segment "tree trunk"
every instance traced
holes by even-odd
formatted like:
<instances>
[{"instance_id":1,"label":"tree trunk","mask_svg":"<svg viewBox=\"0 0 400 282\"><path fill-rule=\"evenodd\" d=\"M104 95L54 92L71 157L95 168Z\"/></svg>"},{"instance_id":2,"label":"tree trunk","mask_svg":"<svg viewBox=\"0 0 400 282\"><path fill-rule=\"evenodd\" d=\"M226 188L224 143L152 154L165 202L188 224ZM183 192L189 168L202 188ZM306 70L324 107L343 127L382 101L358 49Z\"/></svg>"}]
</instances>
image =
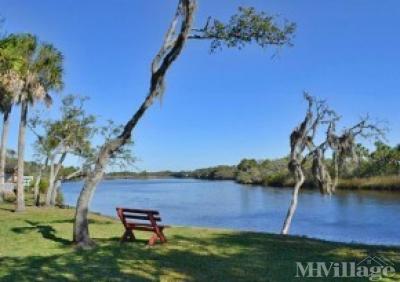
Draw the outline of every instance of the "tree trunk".
<instances>
[{"instance_id":1,"label":"tree trunk","mask_svg":"<svg viewBox=\"0 0 400 282\"><path fill-rule=\"evenodd\" d=\"M54 157L51 157L50 162L50 172L48 185L46 195L45 206L49 207L51 204L51 196L54 184L54 169L55 171Z\"/></svg>"},{"instance_id":2,"label":"tree trunk","mask_svg":"<svg viewBox=\"0 0 400 282\"><path fill-rule=\"evenodd\" d=\"M40 194L39 187L41 180L42 173L42 169L40 167L39 173L35 181L34 188L34 202L35 206L39 207L40 205Z\"/></svg>"},{"instance_id":3,"label":"tree trunk","mask_svg":"<svg viewBox=\"0 0 400 282\"><path fill-rule=\"evenodd\" d=\"M53 188L51 198L51 206L56 206L58 192L61 186L61 182L60 180L56 180L53 185Z\"/></svg>"},{"instance_id":4,"label":"tree trunk","mask_svg":"<svg viewBox=\"0 0 400 282\"><path fill-rule=\"evenodd\" d=\"M103 177L104 173L104 170L100 163L103 162L105 165L109 158L105 156L97 162L95 170L89 175L87 177L78 199L75 216L73 235L73 240L79 247L86 248L90 248L94 246L94 242L90 238L88 220L88 215L89 207L90 203L95 191L96 187Z\"/></svg>"},{"instance_id":5,"label":"tree trunk","mask_svg":"<svg viewBox=\"0 0 400 282\"><path fill-rule=\"evenodd\" d=\"M152 73L150 81L150 90L145 100L137 111L133 116L126 124L122 133L116 138L103 145L96 160L94 170L87 175L84 185L77 202L75 217L73 236L74 243L83 248L89 248L94 245L89 235L88 216L89 205L98 184L101 180L108 162L115 152L129 141L133 130L146 111L153 103L155 98L159 97L163 94L164 88L164 81L166 73L172 64L177 58L181 52L192 28L194 11L195 11L195 0L180 0L173 20L167 32L163 45L158 53L153 60L151 69ZM177 32L176 27L180 16L181 18L181 27L177 36L173 38Z\"/></svg>"},{"instance_id":6,"label":"tree trunk","mask_svg":"<svg viewBox=\"0 0 400 282\"><path fill-rule=\"evenodd\" d=\"M293 217L297 207L298 201L298 197L299 191L304 182L305 178L302 170L301 167L297 167L296 170L297 179L296 184L294 188L293 194L290 206L287 213L282 230L281 229L281 234L287 235L289 231Z\"/></svg>"},{"instance_id":7,"label":"tree trunk","mask_svg":"<svg viewBox=\"0 0 400 282\"><path fill-rule=\"evenodd\" d=\"M338 157L336 152L334 152L333 155L334 172L334 178L333 185L332 189L334 193L339 182L339 170Z\"/></svg>"},{"instance_id":8,"label":"tree trunk","mask_svg":"<svg viewBox=\"0 0 400 282\"><path fill-rule=\"evenodd\" d=\"M39 172L35 182L34 189L34 201L36 206L39 207L40 205L40 189L39 187L43 171L47 166L48 162L48 158L46 158L45 162L42 164L39 170Z\"/></svg>"},{"instance_id":9,"label":"tree trunk","mask_svg":"<svg viewBox=\"0 0 400 282\"><path fill-rule=\"evenodd\" d=\"M17 212L26 210L25 209L24 186L23 177L24 179L24 161L25 139L27 122L28 104L27 100L21 103L21 114L19 127L18 146L18 161L17 170L18 168L17 175L17 205L16 210Z\"/></svg>"},{"instance_id":10,"label":"tree trunk","mask_svg":"<svg viewBox=\"0 0 400 282\"><path fill-rule=\"evenodd\" d=\"M56 201L58 190L57 184L58 180L55 180L52 186L51 197L50 202L50 206L54 207L56 205Z\"/></svg>"},{"instance_id":11,"label":"tree trunk","mask_svg":"<svg viewBox=\"0 0 400 282\"><path fill-rule=\"evenodd\" d=\"M10 106L9 111L6 111L3 115L3 125L1 138L0 145L0 202L3 202L4 192L5 176L5 172L7 145L8 135L10 123L10 118L11 108Z\"/></svg>"},{"instance_id":12,"label":"tree trunk","mask_svg":"<svg viewBox=\"0 0 400 282\"><path fill-rule=\"evenodd\" d=\"M49 181L49 186L47 191L46 200L46 206L55 206L55 201L57 194L57 189L56 184L58 177L59 172L66 157L67 153L63 152L57 164L54 163L54 157L51 161L51 165Z\"/></svg>"}]
</instances>

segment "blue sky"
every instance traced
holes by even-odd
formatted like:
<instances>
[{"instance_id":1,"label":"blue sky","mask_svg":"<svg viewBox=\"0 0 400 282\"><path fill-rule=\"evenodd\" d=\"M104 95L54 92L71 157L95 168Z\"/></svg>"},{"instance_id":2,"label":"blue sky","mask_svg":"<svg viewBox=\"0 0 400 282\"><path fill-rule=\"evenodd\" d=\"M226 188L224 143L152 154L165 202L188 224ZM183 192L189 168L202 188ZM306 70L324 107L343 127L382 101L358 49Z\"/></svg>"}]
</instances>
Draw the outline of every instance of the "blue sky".
<instances>
[{"instance_id":1,"label":"blue sky","mask_svg":"<svg viewBox=\"0 0 400 282\"><path fill-rule=\"evenodd\" d=\"M400 56L399 47L400 1L356 0L318 1L311 0L291 1L287 0L253 1L225 0L200 0L196 23L200 27L209 15L225 20L240 6L251 6L296 22L298 27L293 47L281 50L278 56L272 59L273 50L263 50L253 45L242 50L226 50L210 55L207 42L190 41L168 75L166 92L162 105L156 103L147 113L134 132L135 154L140 160L136 166L141 170L190 169L220 164L236 164L243 158L275 158L288 154L288 135L303 117L305 106L301 95L304 90L327 100L343 117L343 125L354 123L362 115L368 113L373 117L388 121L391 129L388 138L390 145L400 143ZM111 119L121 124L131 116L147 93L150 62L159 47L176 5L176 1L88 0L83 1L73 0L0 0L0 15L6 18L5 29L9 32L32 32L42 40L52 43L65 54L65 87L63 94L73 93L89 96L88 111L99 116L102 120ZM14 110L10 146L16 148L18 110ZM56 106L47 112L49 116L57 117ZM34 136L28 133L28 144L33 142ZM28 145L27 158L31 158L32 150ZM73 164L74 158L67 162Z\"/></svg>"}]
</instances>

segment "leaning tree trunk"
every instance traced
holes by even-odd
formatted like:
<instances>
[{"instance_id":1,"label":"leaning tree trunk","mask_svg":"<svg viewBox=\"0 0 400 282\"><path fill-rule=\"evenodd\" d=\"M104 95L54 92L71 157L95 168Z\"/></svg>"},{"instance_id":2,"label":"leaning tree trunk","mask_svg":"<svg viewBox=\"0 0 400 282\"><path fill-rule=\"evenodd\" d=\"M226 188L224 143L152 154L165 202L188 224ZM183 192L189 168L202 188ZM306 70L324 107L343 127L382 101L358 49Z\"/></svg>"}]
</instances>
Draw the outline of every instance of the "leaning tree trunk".
<instances>
[{"instance_id":1,"label":"leaning tree trunk","mask_svg":"<svg viewBox=\"0 0 400 282\"><path fill-rule=\"evenodd\" d=\"M50 206L54 207L56 205L56 201L58 192L58 188L57 184L59 180L56 179L58 178L56 178L52 186L51 198L50 202Z\"/></svg>"},{"instance_id":2,"label":"leaning tree trunk","mask_svg":"<svg viewBox=\"0 0 400 282\"><path fill-rule=\"evenodd\" d=\"M24 185L23 179L24 177L24 161L25 139L27 122L28 104L27 100L21 103L21 113L19 129L18 144L18 149L17 182L17 204L16 211L25 211Z\"/></svg>"},{"instance_id":3,"label":"leaning tree trunk","mask_svg":"<svg viewBox=\"0 0 400 282\"><path fill-rule=\"evenodd\" d=\"M99 156L96 163L95 168L86 178L85 182L78 199L75 216L73 235L73 241L79 246L83 248L89 248L94 245L93 241L90 238L89 232L88 217L89 206L92 198L94 194L96 187L103 177L104 173L105 167L110 156L106 148L108 144L107 144L102 147Z\"/></svg>"},{"instance_id":4,"label":"leaning tree trunk","mask_svg":"<svg viewBox=\"0 0 400 282\"><path fill-rule=\"evenodd\" d=\"M155 98L159 97L163 94L164 88L164 79L167 72L171 65L177 58L181 52L192 28L194 11L195 11L195 0L180 0L173 20L167 32L163 45L158 53L153 60L151 69L152 73L150 81L150 91L143 103L134 115L126 124L122 133L116 138L103 145L96 160L94 170L87 175L84 185L77 202L73 234L73 239L76 244L83 248L89 248L94 244L89 235L88 216L89 206L97 186L103 177L108 161L118 149L125 145L130 139L133 130L146 111L153 103ZM179 19L181 17L180 30L176 36L177 30L176 30Z\"/></svg>"},{"instance_id":5,"label":"leaning tree trunk","mask_svg":"<svg viewBox=\"0 0 400 282\"><path fill-rule=\"evenodd\" d=\"M57 197L59 192L61 188L61 182L60 180L56 180L54 184L53 185L53 190L51 200L51 204L52 206L56 206L57 202ZM63 204L61 203L60 203L58 204Z\"/></svg>"},{"instance_id":6,"label":"leaning tree trunk","mask_svg":"<svg viewBox=\"0 0 400 282\"><path fill-rule=\"evenodd\" d=\"M295 171L296 179L296 183L294 189L292 198L284 223L283 227L281 231L281 234L288 234L294 214L296 210L298 202L298 197L299 191L305 180L304 174L300 165L296 165Z\"/></svg>"},{"instance_id":7,"label":"leaning tree trunk","mask_svg":"<svg viewBox=\"0 0 400 282\"><path fill-rule=\"evenodd\" d=\"M0 145L0 202L3 202L4 193L5 175L6 155L6 150L10 123L10 120L11 106L8 112L7 110L3 115L3 125L1 138Z\"/></svg>"},{"instance_id":8,"label":"leaning tree trunk","mask_svg":"<svg viewBox=\"0 0 400 282\"><path fill-rule=\"evenodd\" d=\"M57 164L56 163L55 165L53 160L53 165L51 166L51 170L48 190L47 193L46 202L46 206L55 206L56 202L57 195L58 189L56 186L56 184L60 170L65 159L67 154L65 151L61 156L60 159Z\"/></svg>"}]
</instances>

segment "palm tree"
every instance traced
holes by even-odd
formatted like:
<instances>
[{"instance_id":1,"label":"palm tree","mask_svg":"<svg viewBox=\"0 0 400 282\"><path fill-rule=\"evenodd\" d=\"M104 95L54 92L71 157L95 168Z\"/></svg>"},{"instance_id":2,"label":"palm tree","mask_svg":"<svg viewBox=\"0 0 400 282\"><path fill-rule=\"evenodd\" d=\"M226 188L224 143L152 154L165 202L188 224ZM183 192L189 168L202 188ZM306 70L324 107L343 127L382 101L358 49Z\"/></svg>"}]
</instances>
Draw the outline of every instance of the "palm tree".
<instances>
[{"instance_id":1,"label":"palm tree","mask_svg":"<svg viewBox=\"0 0 400 282\"><path fill-rule=\"evenodd\" d=\"M19 128L18 145L18 163L17 167L18 171L17 180L17 206L16 211L22 211L25 209L23 180L24 172L24 160L25 138L26 131L28 110L29 106L33 106L38 101L44 101L49 107L52 102L51 96L49 94L50 91L58 91L62 89L63 85L62 77L63 71L62 67L63 57L61 53L50 44L40 44L35 36L28 34L10 35L6 40L7 42L6 47L18 49L17 60L17 72L23 82L22 90L16 96L16 101L21 107L21 112Z\"/></svg>"},{"instance_id":2,"label":"palm tree","mask_svg":"<svg viewBox=\"0 0 400 282\"><path fill-rule=\"evenodd\" d=\"M0 91L0 111L3 115L3 122L1 138L0 145L0 202L3 202L3 192L5 181L5 173L6 153L6 141L8 138L9 125L10 121L9 118L11 109L4 100L7 98L3 91Z\"/></svg>"},{"instance_id":3,"label":"palm tree","mask_svg":"<svg viewBox=\"0 0 400 282\"><path fill-rule=\"evenodd\" d=\"M0 45L0 61L1 65L0 72L0 112L3 116L3 121L1 138L0 143L0 202L3 198L2 191L2 187L5 183L5 168L7 152L7 145L8 135L10 123L10 117L12 108L14 101L15 95L21 91L23 83L19 76L13 68L15 66L12 54L15 54L16 49L4 48L5 40L1 40Z\"/></svg>"},{"instance_id":4,"label":"palm tree","mask_svg":"<svg viewBox=\"0 0 400 282\"><path fill-rule=\"evenodd\" d=\"M10 80L7 80L6 75L0 75L0 112L3 116L3 121L1 138L0 143L0 203L3 199L2 190L5 183L5 172L6 156L7 154L6 149L8 137L9 128L10 124L10 117L12 106L13 99L11 94L8 90L9 84L7 84Z\"/></svg>"}]
</instances>

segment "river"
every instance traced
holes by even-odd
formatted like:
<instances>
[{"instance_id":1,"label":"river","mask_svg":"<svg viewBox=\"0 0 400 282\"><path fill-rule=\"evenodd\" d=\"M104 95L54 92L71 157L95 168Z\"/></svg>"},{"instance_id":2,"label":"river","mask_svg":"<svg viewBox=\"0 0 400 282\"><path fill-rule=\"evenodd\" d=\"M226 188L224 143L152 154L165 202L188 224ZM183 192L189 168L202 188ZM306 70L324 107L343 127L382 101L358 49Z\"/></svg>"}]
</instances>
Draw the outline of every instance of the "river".
<instances>
[{"instance_id":1,"label":"river","mask_svg":"<svg viewBox=\"0 0 400 282\"><path fill-rule=\"evenodd\" d=\"M160 211L164 223L171 225L197 226L223 228L248 231L257 231L275 233L279 233L290 202L292 189L240 185L232 181L211 181L188 179L152 179L148 180L105 180L99 185L92 202L90 210L115 217L115 206L136 208L155 209ZM298 208L293 220L290 232L292 234L343 242L356 242L372 244L400 245L400 193L396 192L352 191L338 191L334 196L322 196L318 191L308 190L302 190L300 195ZM66 204L75 206L83 182L64 182L62 188Z\"/></svg>"}]
</instances>

